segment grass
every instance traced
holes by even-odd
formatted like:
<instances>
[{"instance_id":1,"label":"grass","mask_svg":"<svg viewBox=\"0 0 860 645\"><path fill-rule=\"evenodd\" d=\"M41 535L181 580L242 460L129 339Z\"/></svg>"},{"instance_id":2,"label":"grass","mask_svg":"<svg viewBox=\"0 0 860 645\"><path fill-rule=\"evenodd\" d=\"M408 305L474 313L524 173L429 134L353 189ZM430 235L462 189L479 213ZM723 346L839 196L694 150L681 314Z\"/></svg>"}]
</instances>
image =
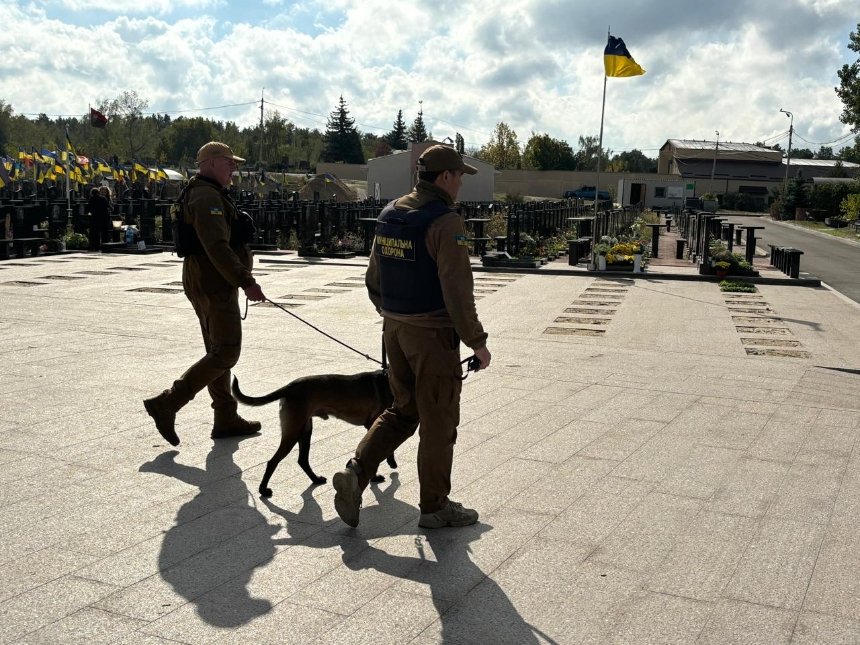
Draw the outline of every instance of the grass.
<instances>
[{"instance_id":1,"label":"grass","mask_svg":"<svg viewBox=\"0 0 860 645\"><path fill-rule=\"evenodd\" d=\"M720 290L724 292L737 292L754 293L758 291L755 285L744 281L728 280L724 280L719 283Z\"/></svg>"},{"instance_id":2,"label":"grass","mask_svg":"<svg viewBox=\"0 0 860 645\"><path fill-rule=\"evenodd\" d=\"M856 240L860 239L860 235L855 232L853 225L841 228L833 228L826 225L822 222L810 221L792 221L790 219L787 223L800 227L821 232L833 236L852 240Z\"/></svg>"}]
</instances>

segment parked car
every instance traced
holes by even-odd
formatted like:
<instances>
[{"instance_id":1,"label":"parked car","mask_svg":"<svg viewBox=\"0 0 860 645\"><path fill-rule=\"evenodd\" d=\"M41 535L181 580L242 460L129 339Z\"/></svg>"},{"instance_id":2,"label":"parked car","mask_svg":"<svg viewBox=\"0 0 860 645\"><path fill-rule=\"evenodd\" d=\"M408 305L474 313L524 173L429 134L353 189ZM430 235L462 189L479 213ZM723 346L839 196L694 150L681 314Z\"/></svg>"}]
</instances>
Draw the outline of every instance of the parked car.
<instances>
[{"instance_id":1,"label":"parked car","mask_svg":"<svg viewBox=\"0 0 860 645\"><path fill-rule=\"evenodd\" d=\"M569 190L564 193L564 198L574 198L593 201L595 198L595 186L582 186L575 190ZM611 199L610 192L601 189L598 193L598 199L602 201L606 201Z\"/></svg>"},{"instance_id":2,"label":"parked car","mask_svg":"<svg viewBox=\"0 0 860 645\"><path fill-rule=\"evenodd\" d=\"M685 197L683 204L684 209L695 210L703 210L703 200L698 197Z\"/></svg>"}]
</instances>

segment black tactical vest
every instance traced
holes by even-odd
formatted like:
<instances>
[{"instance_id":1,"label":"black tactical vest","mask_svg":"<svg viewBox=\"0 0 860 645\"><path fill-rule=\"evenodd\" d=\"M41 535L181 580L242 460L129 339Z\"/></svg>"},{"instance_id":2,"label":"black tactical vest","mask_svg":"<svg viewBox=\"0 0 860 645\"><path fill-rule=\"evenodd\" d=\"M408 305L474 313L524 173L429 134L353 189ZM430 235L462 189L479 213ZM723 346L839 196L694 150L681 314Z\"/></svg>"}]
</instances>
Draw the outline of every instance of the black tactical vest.
<instances>
[{"instance_id":1,"label":"black tactical vest","mask_svg":"<svg viewBox=\"0 0 860 645\"><path fill-rule=\"evenodd\" d=\"M205 251L193 226L185 222L185 210L187 206L187 193L194 185L194 181L210 183L221 191L221 187L214 180L198 175L185 186L170 209L174 244L174 249L178 257L182 258L192 255L204 255ZM253 242L256 232L256 228L253 220L247 212L238 210L230 197L222 193L222 197L237 215L230 221L231 229L229 244L235 250L240 249L246 244ZM224 214L229 217L228 213Z\"/></svg>"},{"instance_id":2,"label":"black tactical vest","mask_svg":"<svg viewBox=\"0 0 860 645\"><path fill-rule=\"evenodd\" d=\"M441 310L445 308L436 262L430 257L426 245L426 233L433 221L452 210L443 200L435 200L418 209L406 211L396 209L394 200L387 205L379 216L374 244L374 252L378 262L383 310L401 314L418 314Z\"/></svg>"}]
</instances>

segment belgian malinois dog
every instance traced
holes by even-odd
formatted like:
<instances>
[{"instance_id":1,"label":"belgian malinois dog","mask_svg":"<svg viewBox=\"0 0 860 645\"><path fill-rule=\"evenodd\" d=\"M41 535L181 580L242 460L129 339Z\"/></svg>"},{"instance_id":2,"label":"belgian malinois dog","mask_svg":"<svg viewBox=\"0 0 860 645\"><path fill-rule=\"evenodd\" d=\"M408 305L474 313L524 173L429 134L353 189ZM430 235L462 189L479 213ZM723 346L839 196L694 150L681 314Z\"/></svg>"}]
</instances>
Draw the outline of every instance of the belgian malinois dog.
<instances>
[{"instance_id":1,"label":"belgian malinois dog","mask_svg":"<svg viewBox=\"0 0 860 645\"><path fill-rule=\"evenodd\" d=\"M233 396L238 402L251 406L261 406L280 399L279 415L280 419L281 443L268 463L258 491L262 497L272 497L272 491L268 484L279 463L288 455L298 441L299 445L298 463L314 484L324 484L328 479L315 474L309 463L309 455L313 426L313 416L325 419L332 416L352 424L369 428L380 414L393 403L393 399L386 372L381 370L350 375L322 375L302 377L269 394L257 397L247 396L240 391L238 380L235 376L232 385ZM392 454L386 460L391 468L398 468ZM384 477L378 476L372 481L383 481Z\"/></svg>"}]
</instances>

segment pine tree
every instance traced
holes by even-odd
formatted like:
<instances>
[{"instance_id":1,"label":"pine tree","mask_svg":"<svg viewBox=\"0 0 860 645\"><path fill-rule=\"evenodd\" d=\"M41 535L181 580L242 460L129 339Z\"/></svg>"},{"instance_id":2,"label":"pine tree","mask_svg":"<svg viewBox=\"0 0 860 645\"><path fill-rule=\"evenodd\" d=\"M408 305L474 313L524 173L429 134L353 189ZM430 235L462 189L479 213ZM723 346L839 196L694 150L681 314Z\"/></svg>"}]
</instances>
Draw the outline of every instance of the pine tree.
<instances>
[{"instance_id":1,"label":"pine tree","mask_svg":"<svg viewBox=\"0 0 860 645\"><path fill-rule=\"evenodd\" d=\"M409 129L407 136L409 141L416 143L424 142L429 138L423 120L423 107L419 112Z\"/></svg>"},{"instance_id":2,"label":"pine tree","mask_svg":"<svg viewBox=\"0 0 860 645\"><path fill-rule=\"evenodd\" d=\"M384 139L388 143L392 150L406 150L407 146L406 129L406 125L402 117L402 110L398 110L397 118L393 124L393 129L385 135Z\"/></svg>"},{"instance_id":3,"label":"pine tree","mask_svg":"<svg viewBox=\"0 0 860 645\"><path fill-rule=\"evenodd\" d=\"M360 135L354 126L354 119L350 118L346 102L341 94L337 109L331 113L326 128L325 137L325 148L322 155L322 160L328 162L341 162L355 164L361 164L365 162L364 154L362 148Z\"/></svg>"},{"instance_id":4,"label":"pine tree","mask_svg":"<svg viewBox=\"0 0 860 645\"><path fill-rule=\"evenodd\" d=\"M464 139L458 131L455 135L455 147L458 152L462 155L464 154L465 144Z\"/></svg>"}]
</instances>

